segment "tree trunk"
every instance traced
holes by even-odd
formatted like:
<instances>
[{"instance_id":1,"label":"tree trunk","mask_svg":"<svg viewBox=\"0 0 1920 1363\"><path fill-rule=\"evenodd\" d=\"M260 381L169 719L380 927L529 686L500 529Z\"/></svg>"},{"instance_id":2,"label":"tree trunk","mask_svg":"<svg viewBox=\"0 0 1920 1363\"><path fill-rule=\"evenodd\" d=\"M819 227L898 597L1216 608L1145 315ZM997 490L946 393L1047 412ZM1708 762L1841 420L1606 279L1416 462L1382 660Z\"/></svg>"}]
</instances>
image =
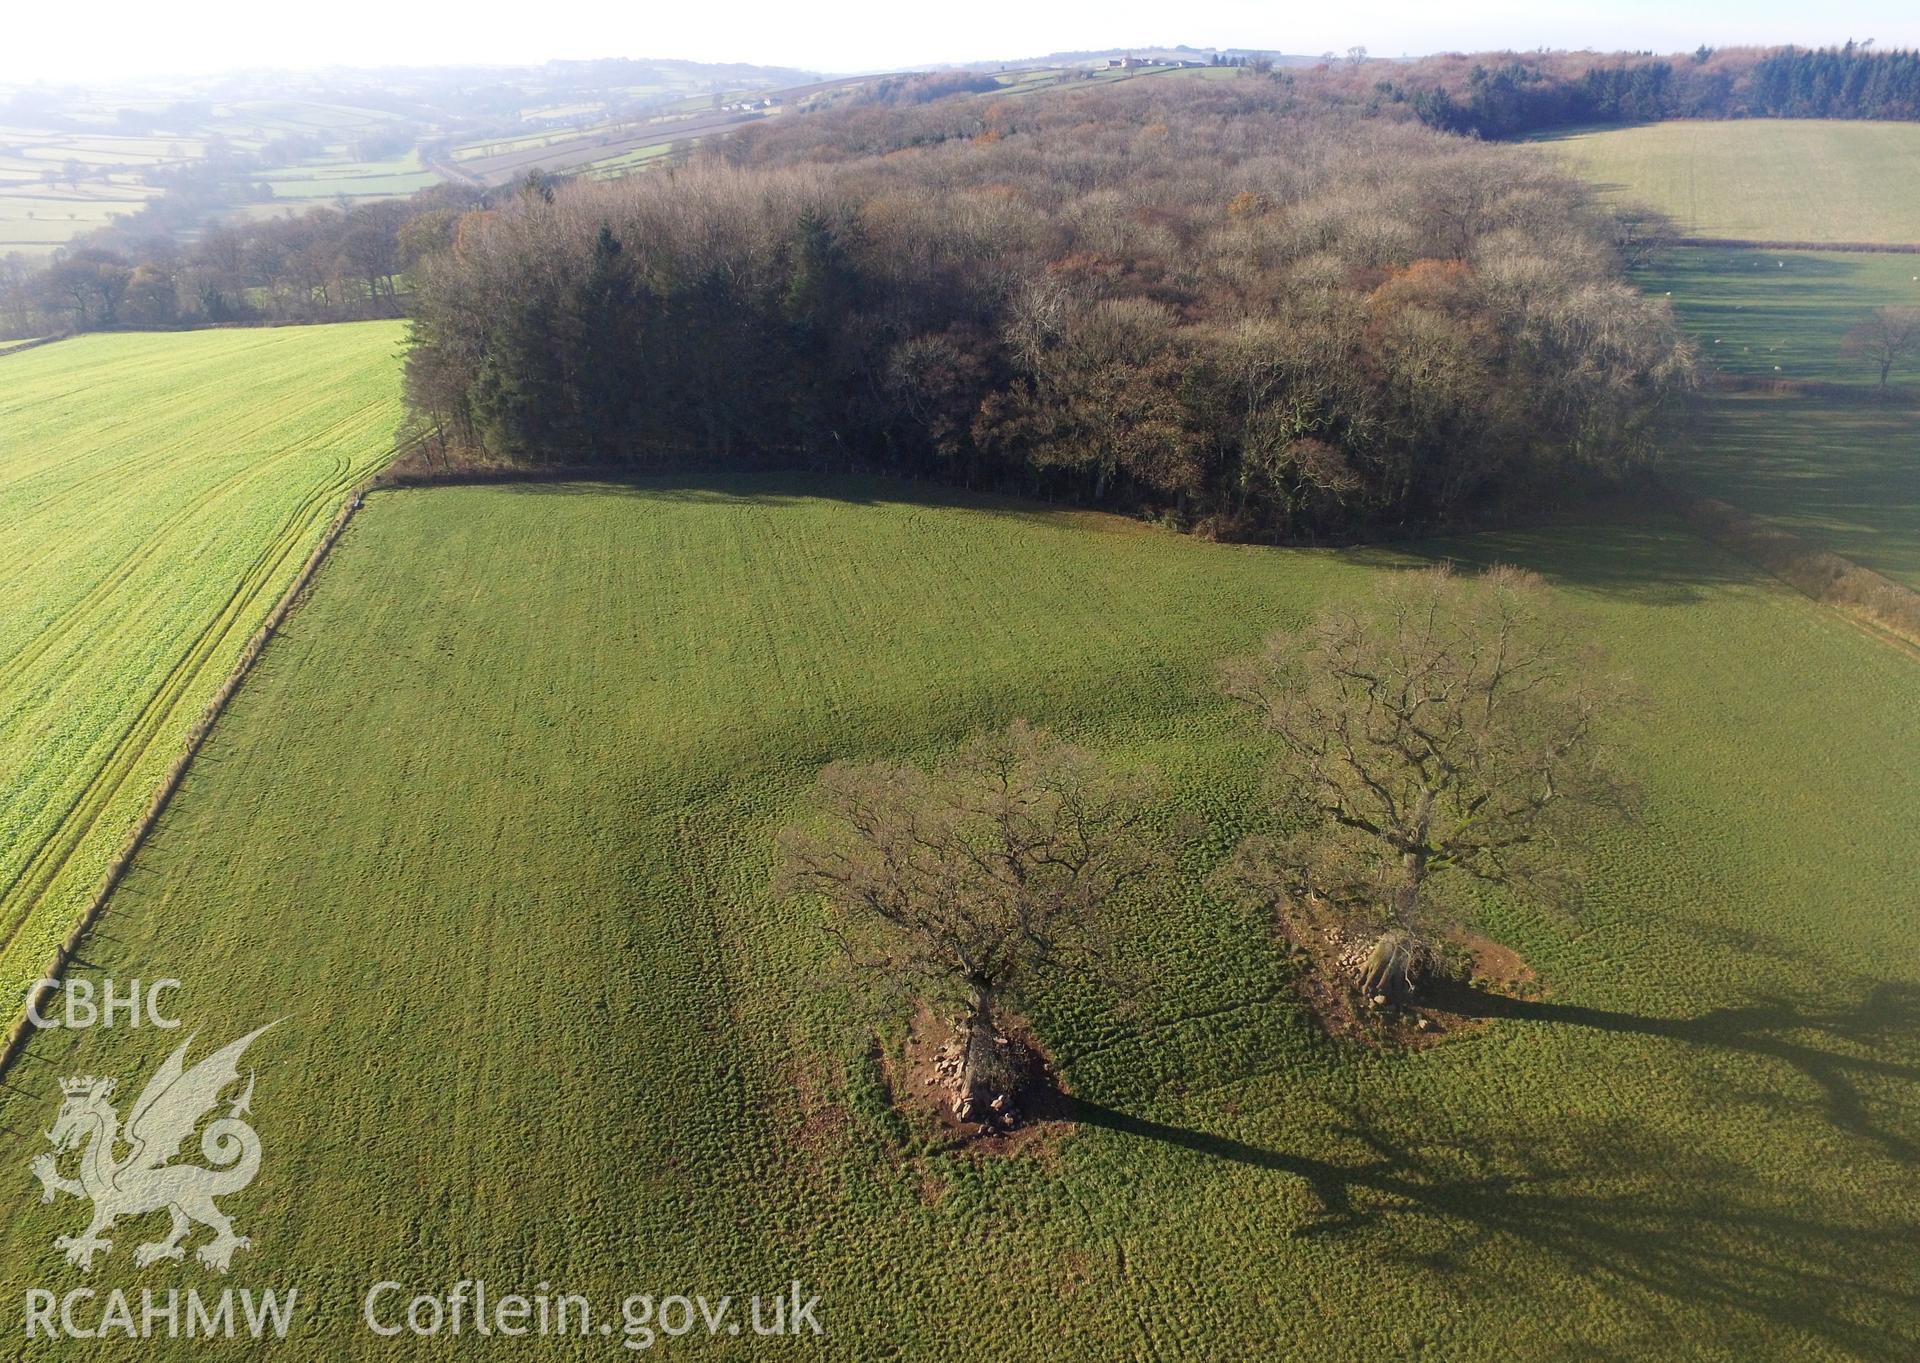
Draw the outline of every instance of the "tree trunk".
<instances>
[{"instance_id":1,"label":"tree trunk","mask_svg":"<svg viewBox=\"0 0 1920 1363\"><path fill-rule=\"evenodd\" d=\"M1394 894L1392 908L1395 921L1401 929L1415 937L1419 936L1417 920L1420 894L1427 871L1427 840L1431 833L1432 813L1435 797L1432 789L1422 789L1413 812L1411 845L1402 855L1402 879Z\"/></svg>"},{"instance_id":2,"label":"tree trunk","mask_svg":"<svg viewBox=\"0 0 1920 1363\"><path fill-rule=\"evenodd\" d=\"M1361 965L1358 982L1366 995L1394 998L1404 991L1409 993L1419 974L1420 957L1418 944L1411 935L1399 929L1392 929L1380 936Z\"/></svg>"},{"instance_id":3,"label":"tree trunk","mask_svg":"<svg viewBox=\"0 0 1920 1363\"><path fill-rule=\"evenodd\" d=\"M994 991L986 982L976 979L969 982L970 997L961 1037L961 1061L954 1103L955 1114L965 1121L996 1122L1010 1101L1005 1063L996 1044ZM996 1099L1002 1099L1002 1109L996 1110L991 1106Z\"/></svg>"},{"instance_id":4,"label":"tree trunk","mask_svg":"<svg viewBox=\"0 0 1920 1363\"><path fill-rule=\"evenodd\" d=\"M1379 936L1361 968L1359 982L1365 994L1393 997L1414 991L1424 967L1426 952L1419 924L1420 897L1427 872L1428 850L1426 844L1431 832L1434 791L1423 788L1413 811L1410 844L1403 853L1401 882L1395 887L1390 908L1395 926Z\"/></svg>"}]
</instances>

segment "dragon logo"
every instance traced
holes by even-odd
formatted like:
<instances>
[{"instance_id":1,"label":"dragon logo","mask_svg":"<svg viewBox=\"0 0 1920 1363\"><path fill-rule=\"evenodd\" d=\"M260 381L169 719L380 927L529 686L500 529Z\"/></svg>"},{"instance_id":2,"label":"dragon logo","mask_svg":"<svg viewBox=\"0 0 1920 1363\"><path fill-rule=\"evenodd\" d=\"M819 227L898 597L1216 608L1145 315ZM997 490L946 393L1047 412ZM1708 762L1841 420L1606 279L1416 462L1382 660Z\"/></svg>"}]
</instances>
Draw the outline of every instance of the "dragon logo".
<instances>
[{"instance_id":1,"label":"dragon logo","mask_svg":"<svg viewBox=\"0 0 1920 1363\"><path fill-rule=\"evenodd\" d=\"M62 1079L63 1104L47 1137L55 1151L35 1158L30 1169L43 1185L42 1203L51 1203L59 1192L92 1200L92 1221L80 1236L58 1236L52 1243L75 1267L90 1272L94 1255L110 1252L112 1242L102 1234L117 1222L167 1210L173 1223L166 1238L139 1245L134 1254L135 1267L184 1258L183 1244L196 1222L210 1229L215 1237L200 1247L197 1256L205 1266L226 1273L235 1250L251 1246L216 1205L215 1199L245 1189L256 1176L262 1159L259 1137L246 1120L255 1082L250 1071L244 1091L203 1132L199 1152L212 1168L171 1163L185 1141L220 1102L222 1092L239 1080L239 1060L250 1044L271 1027L269 1023L187 1068L185 1060L194 1037L190 1035L154 1073L132 1108L123 1131L111 1098L117 1081L90 1076ZM61 1176L58 1158L83 1145L78 1179ZM115 1157L120 1145L130 1147L124 1157Z\"/></svg>"}]
</instances>

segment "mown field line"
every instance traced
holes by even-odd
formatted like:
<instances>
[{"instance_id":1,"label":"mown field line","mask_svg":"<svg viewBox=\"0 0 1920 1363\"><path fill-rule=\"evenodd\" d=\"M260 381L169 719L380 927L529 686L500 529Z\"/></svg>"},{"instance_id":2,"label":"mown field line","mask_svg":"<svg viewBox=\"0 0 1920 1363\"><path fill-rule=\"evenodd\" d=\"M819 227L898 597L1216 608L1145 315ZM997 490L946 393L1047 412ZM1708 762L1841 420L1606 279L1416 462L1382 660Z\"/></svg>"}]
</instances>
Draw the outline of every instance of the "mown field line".
<instances>
[{"instance_id":1,"label":"mown field line","mask_svg":"<svg viewBox=\"0 0 1920 1363\"><path fill-rule=\"evenodd\" d=\"M199 502L188 502L154 525L150 534L83 595L63 609L61 619L28 642L13 658L0 665L0 690L10 684L70 636L95 628L91 615L99 608L111 604L116 593L155 556L162 553L178 530L205 512L206 505L227 494L239 485L260 475L256 467L242 467L207 491ZM293 512L296 519L312 502L306 498ZM25 509L30 513L44 503L37 503Z\"/></svg>"},{"instance_id":2,"label":"mown field line","mask_svg":"<svg viewBox=\"0 0 1920 1363\"><path fill-rule=\"evenodd\" d=\"M30 1015L51 993L131 864L132 859L152 831L216 723L275 634L282 627L363 502L364 495L379 483L391 458L351 487L323 536L258 630L252 635L231 672L188 733L181 753L165 772L150 803L110 863L96 889L22 1003L0 1047L0 1077L8 1071L35 1030Z\"/></svg>"}]
</instances>

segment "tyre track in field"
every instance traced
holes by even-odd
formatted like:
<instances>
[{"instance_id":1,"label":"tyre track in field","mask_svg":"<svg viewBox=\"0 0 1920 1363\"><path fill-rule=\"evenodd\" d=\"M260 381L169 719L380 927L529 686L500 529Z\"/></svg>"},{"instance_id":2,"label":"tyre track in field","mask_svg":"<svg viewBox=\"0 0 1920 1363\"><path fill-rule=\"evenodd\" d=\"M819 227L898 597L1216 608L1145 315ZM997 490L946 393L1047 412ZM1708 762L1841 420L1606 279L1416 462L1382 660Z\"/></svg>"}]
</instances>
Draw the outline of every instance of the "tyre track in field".
<instances>
[{"instance_id":1,"label":"tyre track in field","mask_svg":"<svg viewBox=\"0 0 1920 1363\"><path fill-rule=\"evenodd\" d=\"M108 604L127 581L162 551L174 534L255 475L299 457L295 451L266 465L244 466L206 491L200 500L184 505L156 525L146 538L131 548L117 565L81 597L62 608L56 620L0 667L0 691L4 691L40 661L56 645L76 635L91 632L99 622L95 617L101 606Z\"/></svg>"},{"instance_id":2,"label":"tyre track in field","mask_svg":"<svg viewBox=\"0 0 1920 1363\"><path fill-rule=\"evenodd\" d=\"M126 482L129 473L146 472L149 466L165 468L177 457L165 444L153 444L126 458L105 463L93 472L57 487L22 509L20 515L32 514L49 505L73 499L103 482ZM222 390L219 381L202 377L192 385L169 392L170 407L187 410ZM54 478L73 465L96 461L98 456L91 449L81 449L63 458L35 467L23 475L23 479ZM74 390L36 400L29 407L61 407L71 401L98 396L95 388L84 384ZM99 429L97 433L104 440L117 428L130 428L135 424L128 419ZM270 418L264 418L256 429L269 431L276 423ZM24 409L13 409L0 415L9 417Z\"/></svg>"},{"instance_id":3,"label":"tyre track in field","mask_svg":"<svg viewBox=\"0 0 1920 1363\"><path fill-rule=\"evenodd\" d=\"M0 694L4 692L59 643L94 628L99 607L111 601L122 586L166 547L178 530L207 513L241 487L313 454L312 448L289 449L268 460L245 464L206 490L198 500L182 506L154 527L145 539L133 547L113 569L77 600L61 608L58 618L4 664L0 664ZM311 443L324 448L344 429L358 422L358 415L343 417L313 439ZM104 468L103 476L125 478L126 464ZM337 465L322 488L336 484L346 469ZM351 467L350 458L336 454L327 457ZM291 514L299 517L308 507L303 500ZM170 461L173 456L163 451L159 458Z\"/></svg>"},{"instance_id":4,"label":"tyre track in field","mask_svg":"<svg viewBox=\"0 0 1920 1363\"><path fill-rule=\"evenodd\" d=\"M93 778L73 798L59 821L49 829L21 869L0 895L0 921L5 924L0 944L0 959L10 950L31 918L35 903L53 884L120 792L211 657L274 578L278 567L300 546L318 503L350 486L351 460L333 455L336 463L326 482L304 497L272 540L262 548L216 614L193 639L109 751Z\"/></svg>"},{"instance_id":5,"label":"tyre track in field","mask_svg":"<svg viewBox=\"0 0 1920 1363\"><path fill-rule=\"evenodd\" d=\"M164 443L147 445L129 456L105 462L94 471L48 491L37 500L18 509L21 519L69 501L84 500L92 506L92 494L100 485L120 486L119 499L137 498L141 489L138 479L156 470L166 472L178 461L177 450ZM263 416L254 426L232 432L225 443L240 450L291 424L283 411ZM87 451L30 471L20 481L54 477L70 465L98 460L98 455ZM189 411L217 386L207 384L176 394L176 406ZM311 444L317 444L358 421L358 414L342 414ZM284 450L273 458L274 464L309 450ZM227 485L222 483L204 493L202 501L210 500ZM249 471L262 471L271 466L254 463L235 476L243 476ZM324 406L322 398L310 400L308 406Z\"/></svg>"},{"instance_id":6,"label":"tyre track in field","mask_svg":"<svg viewBox=\"0 0 1920 1363\"><path fill-rule=\"evenodd\" d=\"M224 644L246 635L245 620L261 597L282 579L284 566L298 555L319 519L316 514L345 495L359 476L350 456L334 455L335 467L324 481L303 497L273 539L258 553L219 611L198 633L122 733L88 783L75 795L58 821L43 836L31 856L0 893L0 964L6 961L36 918L35 911L107 814L173 720L197 680Z\"/></svg>"}]
</instances>

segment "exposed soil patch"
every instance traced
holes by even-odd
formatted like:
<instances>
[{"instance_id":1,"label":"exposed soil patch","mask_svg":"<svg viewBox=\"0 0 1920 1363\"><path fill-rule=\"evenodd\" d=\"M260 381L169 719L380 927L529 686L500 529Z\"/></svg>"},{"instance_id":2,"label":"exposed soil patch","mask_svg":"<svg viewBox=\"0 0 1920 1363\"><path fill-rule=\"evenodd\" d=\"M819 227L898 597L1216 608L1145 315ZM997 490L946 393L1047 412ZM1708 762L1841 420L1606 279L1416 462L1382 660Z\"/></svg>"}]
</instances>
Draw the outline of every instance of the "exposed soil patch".
<instances>
[{"instance_id":1,"label":"exposed soil patch","mask_svg":"<svg viewBox=\"0 0 1920 1363\"><path fill-rule=\"evenodd\" d=\"M1446 935L1443 969L1425 979L1414 996L1391 999L1384 995L1365 995L1357 985L1350 965L1371 946L1371 934L1355 934L1327 924L1282 924L1289 952L1299 969L1294 988L1324 1031L1331 1036L1376 1045L1395 1044L1418 1050L1481 1029L1500 1012L1500 1000L1540 997L1543 991L1533 970L1511 949L1475 932L1456 931Z\"/></svg>"},{"instance_id":2,"label":"exposed soil patch","mask_svg":"<svg viewBox=\"0 0 1920 1363\"><path fill-rule=\"evenodd\" d=\"M989 1121L964 1121L955 1110L958 1029L951 1019L924 1008L913 1018L903 1054L883 1053L883 1072L895 1105L917 1125L933 1131L955 1145L986 1154L1014 1154L1048 1140L1050 1131L1056 1132L1066 1090L1052 1064L1019 1016L1003 1014L999 1034L1008 1072L1015 1076L1007 1108Z\"/></svg>"}]
</instances>

